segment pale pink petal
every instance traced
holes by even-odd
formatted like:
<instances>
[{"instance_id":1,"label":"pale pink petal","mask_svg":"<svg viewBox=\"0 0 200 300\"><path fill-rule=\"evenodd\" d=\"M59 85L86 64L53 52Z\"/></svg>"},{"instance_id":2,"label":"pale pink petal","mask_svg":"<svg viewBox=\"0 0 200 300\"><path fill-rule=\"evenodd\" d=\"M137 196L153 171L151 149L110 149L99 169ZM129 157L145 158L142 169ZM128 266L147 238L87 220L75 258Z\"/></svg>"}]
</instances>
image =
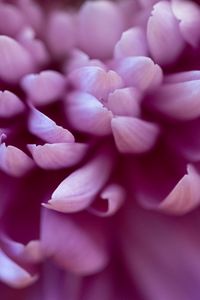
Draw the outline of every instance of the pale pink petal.
<instances>
[{"instance_id":1,"label":"pale pink petal","mask_svg":"<svg viewBox=\"0 0 200 300\"><path fill-rule=\"evenodd\" d=\"M76 45L76 27L75 20L73 15L67 12L57 11L50 13L48 20L47 21L46 31L45 35L47 44L51 51L53 55L58 56L66 56L71 49Z\"/></svg>"},{"instance_id":2,"label":"pale pink petal","mask_svg":"<svg viewBox=\"0 0 200 300\"><path fill-rule=\"evenodd\" d=\"M70 83L77 89L81 91L90 93L99 99L106 99L109 93L113 91L118 88L122 88L123 86L123 82L120 76L115 72L111 70L107 72L103 69L99 67L89 66L91 67L84 67L77 69L76 69L69 74L68 78Z\"/></svg>"},{"instance_id":3,"label":"pale pink petal","mask_svg":"<svg viewBox=\"0 0 200 300\"><path fill-rule=\"evenodd\" d=\"M16 147L10 145L6 146L3 142L0 146L0 169L7 173L8 174L15 177L20 177L26 174L28 171L32 170L35 165L32 159L26 154L21 150Z\"/></svg>"},{"instance_id":4,"label":"pale pink petal","mask_svg":"<svg viewBox=\"0 0 200 300\"><path fill-rule=\"evenodd\" d=\"M80 211L84 209L89 206L106 183L110 176L113 168L114 160L113 154L109 152L104 151L97 154L94 158L77 170L72 173L65 179L61 182L52 195L52 197L46 205L48 208L63 212L75 212Z\"/></svg>"},{"instance_id":5,"label":"pale pink petal","mask_svg":"<svg viewBox=\"0 0 200 300\"><path fill-rule=\"evenodd\" d=\"M87 144L79 143L53 143L55 144L33 145L28 145L28 148L32 155L34 160L38 166L44 169L57 169L70 167L80 162L86 153L88 149L88 145Z\"/></svg>"},{"instance_id":6,"label":"pale pink petal","mask_svg":"<svg viewBox=\"0 0 200 300\"><path fill-rule=\"evenodd\" d=\"M147 56L148 52L146 38L145 32L139 27L134 27L124 32L123 33L120 40L117 43L115 47L114 54L114 58L118 59L130 56Z\"/></svg>"},{"instance_id":7,"label":"pale pink petal","mask_svg":"<svg viewBox=\"0 0 200 300\"><path fill-rule=\"evenodd\" d=\"M28 99L35 105L45 105L51 103L55 101L64 94L65 84L65 80L61 73L54 71L48 70L46 71L42 71L41 73L37 74L31 74L24 77L21 82L21 85L24 90L27 94L28 95Z\"/></svg>"},{"instance_id":8,"label":"pale pink petal","mask_svg":"<svg viewBox=\"0 0 200 300\"><path fill-rule=\"evenodd\" d=\"M108 217L113 215L120 209L123 204L125 200L126 194L125 190L119 185L117 184L109 184L109 185L105 187L99 196L99 200L98 198L89 208L88 211L95 215L102 217Z\"/></svg>"},{"instance_id":9,"label":"pale pink petal","mask_svg":"<svg viewBox=\"0 0 200 300\"><path fill-rule=\"evenodd\" d=\"M140 106L141 94L136 88L132 87L129 88L117 89L112 93L109 94L108 98L108 102L106 103L106 107L110 110L111 110L114 115L128 116L132 116L135 117L140 115Z\"/></svg>"},{"instance_id":10,"label":"pale pink petal","mask_svg":"<svg viewBox=\"0 0 200 300\"><path fill-rule=\"evenodd\" d=\"M187 81L200 80L200 71L196 70L197 71L193 70L195 71L188 71L176 73L171 74L164 77L164 83L176 83L183 82Z\"/></svg>"},{"instance_id":11,"label":"pale pink petal","mask_svg":"<svg viewBox=\"0 0 200 300\"><path fill-rule=\"evenodd\" d=\"M200 116L200 80L192 80L190 81L182 82L174 84L166 84L160 87L155 93L152 97L151 108L163 113L164 115L172 117L176 119L183 120L190 120L196 118Z\"/></svg>"},{"instance_id":12,"label":"pale pink petal","mask_svg":"<svg viewBox=\"0 0 200 300\"><path fill-rule=\"evenodd\" d=\"M199 5L191 1L184 1L174 0L176 1L172 1L172 9L175 16L178 19L179 23L180 30L183 37L186 41L187 42L193 46L197 46L200 39L199 26L200 28L200 9Z\"/></svg>"},{"instance_id":13,"label":"pale pink petal","mask_svg":"<svg viewBox=\"0 0 200 300\"><path fill-rule=\"evenodd\" d=\"M155 5L147 25L147 39L150 51L155 61L160 64L164 65L172 63L177 59L183 49L184 41L179 29L179 24L172 11L170 2L166 1L160 1Z\"/></svg>"},{"instance_id":14,"label":"pale pink petal","mask_svg":"<svg viewBox=\"0 0 200 300\"><path fill-rule=\"evenodd\" d=\"M7 256L5 254L1 249L0 251L0 267L1 265L0 272L0 281L1 281L5 283L14 288L23 288L28 286L32 284L38 279L38 275L32 275L13 261Z\"/></svg>"},{"instance_id":15,"label":"pale pink petal","mask_svg":"<svg viewBox=\"0 0 200 300\"><path fill-rule=\"evenodd\" d=\"M19 33L20 29L21 31L24 25L25 27L25 20L23 15L17 7L11 4L1 3L0 6L0 34L11 36L15 37L17 33Z\"/></svg>"},{"instance_id":16,"label":"pale pink petal","mask_svg":"<svg viewBox=\"0 0 200 300\"><path fill-rule=\"evenodd\" d=\"M139 57L128 57L123 59L118 62L116 66L116 70L122 78L123 79L126 86L133 86L141 90L152 89L157 86L162 82L163 76L161 68L153 62L150 58L146 57L142 57L137 56Z\"/></svg>"},{"instance_id":17,"label":"pale pink petal","mask_svg":"<svg viewBox=\"0 0 200 300\"><path fill-rule=\"evenodd\" d=\"M122 116L113 118L111 124L114 137L116 145L119 151L123 153L142 153L150 150L154 145L159 134L159 130L158 126L152 123L139 119L131 117L123 117Z\"/></svg>"},{"instance_id":18,"label":"pale pink petal","mask_svg":"<svg viewBox=\"0 0 200 300\"><path fill-rule=\"evenodd\" d=\"M66 129L62 127L57 125L54 121L49 118L44 114L34 108L31 108L30 117L29 116L28 126L29 130L31 133L47 142L52 143L63 143L74 142L74 137L71 133L71 132Z\"/></svg>"},{"instance_id":19,"label":"pale pink petal","mask_svg":"<svg viewBox=\"0 0 200 300\"><path fill-rule=\"evenodd\" d=\"M111 123L112 113L96 98L90 94L86 93L78 92L73 92L67 96L65 104L65 109L67 117L71 126L75 129L79 131L101 136L107 135L111 133Z\"/></svg>"},{"instance_id":20,"label":"pale pink petal","mask_svg":"<svg viewBox=\"0 0 200 300\"><path fill-rule=\"evenodd\" d=\"M12 117L20 113L24 112L25 108L25 106L21 100L13 93L9 91L5 90L6 91L0 91L0 117L7 118Z\"/></svg>"},{"instance_id":21,"label":"pale pink petal","mask_svg":"<svg viewBox=\"0 0 200 300\"><path fill-rule=\"evenodd\" d=\"M88 275L99 271L104 268L108 261L108 254L105 247L100 230L96 227L92 219L88 221L80 218L70 218L68 215L60 214L56 212L45 210L42 216L42 231L41 240L45 254L51 256L61 267L74 273L84 275Z\"/></svg>"},{"instance_id":22,"label":"pale pink petal","mask_svg":"<svg viewBox=\"0 0 200 300\"><path fill-rule=\"evenodd\" d=\"M122 33L124 28L124 24L123 15L120 10L117 4L107 1L100 0L95 2L89 1L82 5L78 15L78 32L79 42L80 48L86 52L89 56L97 58L107 58L111 57L114 47L116 43L119 39Z\"/></svg>"}]
</instances>

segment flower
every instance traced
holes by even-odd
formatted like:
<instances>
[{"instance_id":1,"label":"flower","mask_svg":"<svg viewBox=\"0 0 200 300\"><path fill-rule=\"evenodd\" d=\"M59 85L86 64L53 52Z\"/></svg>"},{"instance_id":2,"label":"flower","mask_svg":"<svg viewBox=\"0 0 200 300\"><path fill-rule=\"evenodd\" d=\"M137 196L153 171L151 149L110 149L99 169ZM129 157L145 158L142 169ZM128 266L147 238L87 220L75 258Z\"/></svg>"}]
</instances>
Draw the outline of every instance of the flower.
<instances>
[{"instance_id":1,"label":"flower","mask_svg":"<svg viewBox=\"0 0 200 300\"><path fill-rule=\"evenodd\" d=\"M200 73L199 69L200 33L200 7L196 1L121 0L117 1L104 0L79 2L18 0L0 2L0 191L1 198L0 215L0 292L2 299L43 300L67 299L76 300L129 300L137 299L152 300L199 300L200 269L199 262L200 240L199 236L200 172Z\"/></svg>"}]
</instances>

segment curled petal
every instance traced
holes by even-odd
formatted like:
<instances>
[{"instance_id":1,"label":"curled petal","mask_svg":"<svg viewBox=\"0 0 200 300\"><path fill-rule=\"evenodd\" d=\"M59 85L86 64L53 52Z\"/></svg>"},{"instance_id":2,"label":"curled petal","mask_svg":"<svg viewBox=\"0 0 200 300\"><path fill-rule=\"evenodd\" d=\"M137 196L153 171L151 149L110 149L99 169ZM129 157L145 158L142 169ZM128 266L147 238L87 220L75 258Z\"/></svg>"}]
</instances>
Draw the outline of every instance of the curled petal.
<instances>
[{"instance_id":1,"label":"curled petal","mask_svg":"<svg viewBox=\"0 0 200 300\"><path fill-rule=\"evenodd\" d=\"M110 93L108 97L108 101L106 104L107 108L112 111L113 114L116 115L127 116L131 116L135 117L140 115L140 107L139 103L141 98L141 94L140 93L136 88L131 87L129 88L118 89L111 93Z\"/></svg>"},{"instance_id":2,"label":"curled petal","mask_svg":"<svg viewBox=\"0 0 200 300\"><path fill-rule=\"evenodd\" d=\"M155 124L135 118L131 117L120 117L122 116L113 118L111 124L114 137L116 145L119 151L123 153L142 153L150 150L154 145L159 133L159 128Z\"/></svg>"},{"instance_id":3,"label":"curled petal","mask_svg":"<svg viewBox=\"0 0 200 300\"><path fill-rule=\"evenodd\" d=\"M23 288L28 286L32 284L38 279L38 275L32 275L25 270L13 261L7 256L5 254L1 249L0 251L0 266L1 264L0 273L0 280L5 283L14 288Z\"/></svg>"},{"instance_id":4,"label":"curled petal","mask_svg":"<svg viewBox=\"0 0 200 300\"><path fill-rule=\"evenodd\" d=\"M116 184L111 184L104 188L104 189L101 193L98 200L94 201L94 202L88 210L93 214L102 217L108 217L114 215L120 208L123 204L125 200L126 193L125 191L120 185Z\"/></svg>"},{"instance_id":5,"label":"curled petal","mask_svg":"<svg viewBox=\"0 0 200 300\"><path fill-rule=\"evenodd\" d=\"M173 117L173 118L181 120L190 120L200 116L200 80L192 80L192 81L176 83L177 84L166 84L159 88L155 93L152 98L151 104L150 105L157 110L167 116Z\"/></svg>"},{"instance_id":6,"label":"curled petal","mask_svg":"<svg viewBox=\"0 0 200 300\"><path fill-rule=\"evenodd\" d=\"M123 16L120 10L116 4L111 2L101 0L101 1L94 2L90 1L83 4L80 10L78 17L78 30L79 44L81 49L82 49L92 57L103 58L108 58L112 55L113 49L116 43L119 39L123 31L124 27L124 23Z\"/></svg>"},{"instance_id":7,"label":"curled petal","mask_svg":"<svg viewBox=\"0 0 200 300\"><path fill-rule=\"evenodd\" d=\"M53 211L45 210L42 216L42 229L41 242L46 256L51 256L62 268L80 275L88 275L99 271L104 268L108 261L108 254L100 230L93 223L93 219L91 218L88 224L87 220L74 217L73 219L67 215L64 215Z\"/></svg>"},{"instance_id":8,"label":"curled petal","mask_svg":"<svg viewBox=\"0 0 200 300\"><path fill-rule=\"evenodd\" d=\"M61 182L52 195L52 197L46 205L48 208L63 212L75 212L80 211L84 209L89 206L99 192L103 187L109 178L111 174L113 167L113 154L106 152L101 152L82 167L71 174L65 179Z\"/></svg>"},{"instance_id":9,"label":"curled petal","mask_svg":"<svg viewBox=\"0 0 200 300\"><path fill-rule=\"evenodd\" d=\"M180 54L183 49L184 41L179 29L179 25L177 20L173 14L170 2L166 1L160 1L155 5L151 15L148 21L147 28L147 40L149 47L151 53L156 62L163 65L173 63L177 58Z\"/></svg>"},{"instance_id":10,"label":"curled petal","mask_svg":"<svg viewBox=\"0 0 200 300\"><path fill-rule=\"evenodd\" d=\"M167 197L164 199L158 207L159 208L157 209L170 214L181 215L187 213L194 209L199 205L200 201L200 175L192 165L188 165L187 168L187 174L182 177L182 178L177 184Z\"/></svg>"},{"instance_id":11,"label":"curled petal","mask_svg":"<svg viewBox=\"0 0 200 300\"><path fill-rule=\"evenodd\" d=\"M67 117L68 117L71 126L77 130L82 132L86 132L94 135L103 136L111 133L111 123L112 113L99 101L93 96L87 93L77 92L73 92L67 96L65 108Z\"/></svg>"},{"instance_id":12,"label":"curled petal","mask_svg":"<svg viewBox=\"0 0 200 300\"><path fill-rule=\"evenodd\" d=\"M27 94L31 102L35 105L45 105L50 103L56 100L61 96L63 95L65 86L65 82L64 78L59 72L53 71L47 70L49 71L44 71L38 74L32 74L25 76L22 80L21 84L23 88Z\"/></svg>"},{"instance_id":13,"label":"curled petal","mask_svg":"<svg viewBox=\"0 0 200 300\"><path fill-rule=\"evenodd\" d=\"M74 142L74 138L70 131L60 126L56 125L56 123L44 114L34 108L31 108L31 112L30 114L28 126L29 130L31 133L47 142L52 143L67 143Z\"/></svg>"},{"instance_id":14,"label":"curled petal","mask_svg":"<svg viewBox=\"0 0 200 300\"><path fill-rule=\"evenodd\" d=\"M153 62L150 58L140 56L142 57L128 57L121 60L119 62L116 67L116 70L122 78L123 79L126 86L133 86L140 89L141 90L152 89L157 86L162 82L163 76L161 68Z\"/></svg>"},{"instance_id":15,"label":"curled petal","mask_svg":"<svg viewBox=\"0 0 200 300\"><path fill-rule=\"evenodd\" d=\"M12 176L19 177L23 176L24 175L33 168L35 164L31 158L21 150L11 145L7 146L3 142L0 146L0 169Z\"/></svg>"},{"instance_id":16,"label":"curled petal","mask_svg":"<svg viewBox=\"0 0 200 300\"><path fill-rule=\"evenodd\" d=\"M0 117L7 118L11 117L23 112L25 110L25 106L15 94L9 91L5 90L6 91L0 91Z\"/></svg>"},{"instance_id":17,"label":"curled petal","mask_svg":"<svg viewBox=\"0 0 200 300\"><path fill-rule=\"evenodd\" d=\"M84 156L88 148L88 145L79 143L53 143L55 144L33 145L28 145L28 149L29 149L33 157L33 158L37 165L44 169L57 169L70 167L76 164L81 161L81 160Z\"/></svg>"},{"instance_id":18,"label":"curled petal","mask_svg":"<svg viewBox=\"0 0 200 300\"><path fill-rule=\"evenodd\" d=\"M2 34L15 37L14 36L22 29L25 24L25 20L22 13L20 11L16 6L10 4L2 3L0 5L0 34Z\"/></svg>"},{"instance_id":19,"label":"curled petal","mask_svg":"<svg viewBox=\"0 0 200 300\"><path fill-rule=\"evenodd\" d=\"M26 49L21 46L18 42L13 39L6 36L0 36L0 55L1 59L0 64L0 77L1 79L9 82L10 83L15 83L25 75L34 71L33 59Z\"/></svg>"},{"instance_id":20,"label":"curled petal","mask_svg":"<svg viewBox=\"0 0 200 300\"><path fill-rule=\"evenodd\" d=\"M195 3L191 1L180 1L176 0L172 2L172 9L174 14L179 21L179 25L181 33L183 37L186 41L187 42L193 46L197 46L200 38L199 28L200 24L200 10L199 6Z\"/></svg>"},{"instance_id":21,"label":"curled petal","mask_svg":"<svg viewBox=\"0 0 200 300\"><path fill-rule=\"evenodd\" d=\"M148 53L145 33L142 29L138 27L134 27L124 32L123 33L120 40L118 42L115 47L114 54L115 58L118 59L131 56L147 56Z\"/></svg>"},{"instance_id":22,"label":"curled petal","mask_svg":"<svg viewBox=\"0 0 200 300\"><path fill-rule=\"evenodd\" d=\"M112 71L113 70L107 72L103 69L99 67L89 66L91 67L84 67L77 69L76 69L69 74L68 78L70 83L76 88L81 91L90 93L99 99L104 98L102 99L106 99L109 93L115 90L115 89L123 87L123 83L121 78L116 72Z\"/></svg>"}]
</instances>

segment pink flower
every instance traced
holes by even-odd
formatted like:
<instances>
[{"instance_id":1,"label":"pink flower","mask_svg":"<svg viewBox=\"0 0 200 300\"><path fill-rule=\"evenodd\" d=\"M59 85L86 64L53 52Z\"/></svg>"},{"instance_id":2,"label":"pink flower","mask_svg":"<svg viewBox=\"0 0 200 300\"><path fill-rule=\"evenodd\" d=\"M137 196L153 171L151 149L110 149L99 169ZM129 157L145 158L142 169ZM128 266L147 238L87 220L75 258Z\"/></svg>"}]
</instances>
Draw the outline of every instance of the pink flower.
<instances>
[{"instance_id":1,"label":"pink flower","mask_svg":"<svg viewBox=\"0 0 200 300\"><path fill-rule=\"evenodd\" d=\"M154 0L84 1L46 1L19 0L15 1L0 1L0 198L0 294L2 299L33 300L115 300L199 300L200 288L200 239L199 235L200 221L200 70L199 58L200 48L200 7L197 2L182 0L160 1Z\"/></svg>"}]
</instances>

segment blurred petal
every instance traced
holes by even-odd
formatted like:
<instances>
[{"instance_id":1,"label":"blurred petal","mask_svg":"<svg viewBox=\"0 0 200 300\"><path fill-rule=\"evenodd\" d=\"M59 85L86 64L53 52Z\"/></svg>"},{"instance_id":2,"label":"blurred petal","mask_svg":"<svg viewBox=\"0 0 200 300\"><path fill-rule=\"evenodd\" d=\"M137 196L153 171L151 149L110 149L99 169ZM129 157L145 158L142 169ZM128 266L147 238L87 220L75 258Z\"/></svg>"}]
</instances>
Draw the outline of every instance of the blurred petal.
<instances>
[{"instance_id":1,"label":"blurred petal","mask_svg":"<svg viewBox=\"0 0 200 300\"><path fill-rule=\"evenodd\" d=\"M93 214L102 217L108 217L113 215L120 209L123 204L125 200L126 194L125 190L119 185L117 184L111 184L107 186L106 186L102 192L101 193L98 199L89 207L88 211Z\"/></svg>"},{"instance_id":2,"label":"blurred petal","mask_svg":"<svg viewBox=\"0 0 200 300\"><path fill-rule=\"evenodd\" d=\"M150 150L154 145L159 133L159 128L155 124L135 118L131 117L116 117L112 119L111 125L116 145L119 151L123 153L142 153Z\"/></svg>"},{"instance_id":3,"label":"blurred petal","mask_svg":"<svg viewBox=\"0 0 200 300\"><path fill-rule=\"evenodd\" d=\"M23 15L17 7L11 4L1 3L0 6L0 34L11 36L13 36L13 37L22 29L25 24L25 20Z\"/></svg>"},{"instance_id":4,"label":"blurred petal","mask_svg":"<svg viewBox=\"0 0 200 300\"><path fill-rule=\"evenodd\" d=\"M3 142L0 146L0 169L7 173L8 174L15 177L20 177L24 175L34 167L35 165L32 159L26 154L21 150L11 145L7 146Z\"/></svg>"},{"instance_id":5,"label":"blurred petal","mask_svg":"<svg viewBox=\"0 0 200 300\"><path fill-rule=\"evenodd\" d=\"M123 87L123 83L121 78L116 72L112 71L113 70L107 72L103 69L99 67L95 67L91 66L89 67L84 67L77 69L76 69L69 74L68 78L70 83L77 89L81 91L90 93L99 99L104 98L102 99L106 99L109 93L115 90L115 89Z\"/></svg>"},{"instance_id":6,"label":"blurred petal","mask_svg":"<svg viewBox=\"0 0 200 300\"><path fill-rule=\"evenodd\" d=\"M49 71L44 71L38 74L31 74L24 77L21 82L22 87L25 91L27 94L30 101L35 105L45 105L50 103L56 100L63 95L65 86L65 82L64 78L59 72L48 70Z\"/></svg>"},{"instance_id":7,"label":"blurred petal","mask_svg":"<svg viewBox=\"0 0 200 300\"><path fill-rule=\"evenodd\" d=\"M65 108L66 114L69 120L70 125L75 129L79 131L101 136L107 135L111 133L111 123L112 113L99 101L93 96L87 93L77 92L73 92L67 96L65 104Z\"/></svg>"},{"instance_id":8,"label":"blurred petal","mask_svg":"<svg viewBox=\"0 0 200 300\"><path fill-rule=\"evenodd\" d=\"M193 71L188 71L176 73L173 73L169 75L166 75L164 79L164 83L174 83L185 82L189 81L200 80L200 71L196 70L191 70Z\"/></svg>"},{"instance_id":9,"label":"blurred petal","mask_svg":"<svg viewBox=\"0 0 200 300\"><path fill-rule=\"evenodd\" d=\"M44 114L34 108L31 108L31 109L28 126L30 132L40 138L47 142L52 143L63 143L74 142L74 138L70 131L60 126L56 125L56 123Z\"/></svg>"},{"instance_id":10,"label":"blurred petal","mask_svg":"<svg viewBox=\"0 0 200 300\"><path fill-rule=\"evenodd\" d=\"M52 197L47 204L43 204L48 208L63 212L76 212L84 209L89 206L106 183L110 177L114 164L114 159L112 154L107 151L101 151L94 158L77 170L72 173L65 179L61 182L52 195Z\"/></svg>"},{"instance_id":11,"label":"blurred petal","mask_svg":"<svg viewBox=\"0 0 200 300\"><path fill-rule=\"evenodd\" d=\"M88 275L99 271L104 268L108 261L108 254L106 250L101 231L96 226L92 219L88 222L86 219L82 220L79 218L72 218L67 215L65 215L45 209L42 215L42 229L41 240L44 252L47 256L51 256L62 268L81 275Z\"/></svg>"},{"instance_id":12,"label":"blurred petal","mask_svg":"<svg viewBox=\"0 0 200 300\"><path fill-rule=\"evenodd\" d=\"M87 144L75 143L53 143L55 144L33 145L28 145L28 148L31 153L33 157L33 158L37 165L44 169L58 169L70 167L76 164L81 161L85 154L88 149L88 145Z\"/></svg>"},{"instance_id":13,"label":"blurred petal","mask_svg":"<svg viewBox=\"0 0 200 300\"><path fill-rule=\"evenodd\" d=\"M9 91L5 90L6 91L0 91L0 117L7 118L9 118L21 113L25 110L25 107L21 100L13 93Z\"/></svg>"},{"instance_id":14,"label":"blurred petal","mask_svg":"<svg viewBox=\"0 0 200 300\"><path fill-rule=\"evenodd\" d=\"M117 4L110 2L101 0L96 2L89 1L82 5L78 17L78 24L79 44L81 49L82 49L92 57L99 58L107 58L111 57L114 47L116 43L119 39L123 31L124 27L124 23L123 16L118 7Z\"/></svg>"},{"instance_id":15,"label":"blurred petal","mask_svg":"<svg viewBox=\"0 0 200 300\"><path fill-rule=\"evenodd\" d=\"M147 27L147 39L150 51L155 61L160 64L164 65L172 63L177 59L183 49L184 41L179 29L179 24L172 12L171 6L170 2L165 1L161 1L154 5L154 8L148 22Z\"/></svg>"}]
</instances>

